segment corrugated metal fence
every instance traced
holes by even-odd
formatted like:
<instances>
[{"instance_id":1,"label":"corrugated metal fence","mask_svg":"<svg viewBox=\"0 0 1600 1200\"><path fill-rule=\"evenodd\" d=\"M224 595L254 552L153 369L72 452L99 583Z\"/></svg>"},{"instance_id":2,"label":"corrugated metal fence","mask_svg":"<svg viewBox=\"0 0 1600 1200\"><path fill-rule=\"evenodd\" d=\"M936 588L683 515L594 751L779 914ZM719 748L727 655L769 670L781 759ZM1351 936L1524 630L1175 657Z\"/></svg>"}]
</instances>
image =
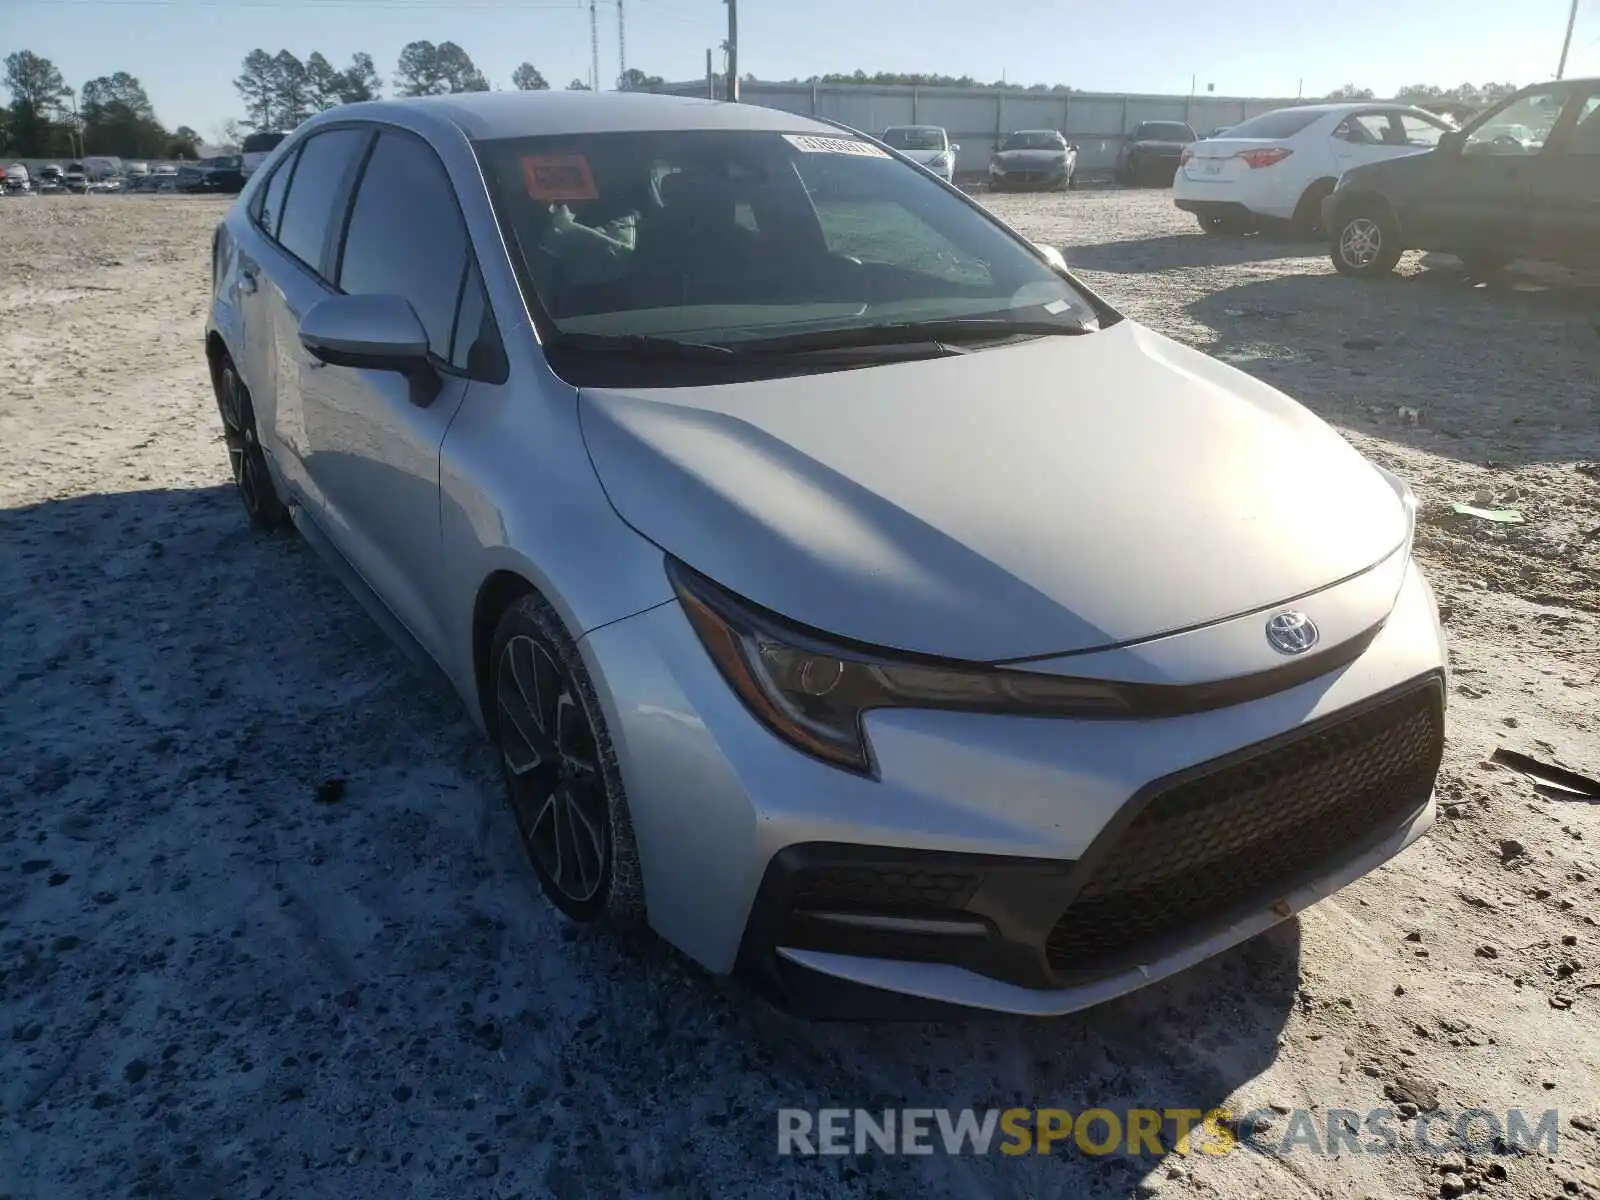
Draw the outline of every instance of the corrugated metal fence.
<instances>
[{"instance_id":1,"label":"corrugated metal fence","mask_svg":"<svg viewBox=\"0 0 1600 1200\"><path fill-rule=\"evenodd\" d=\"M1143 120L1185 120L1202 136L1216 128L1301 101L1287 99L1082 93L1047 93L935 87L757 82L740 84L743 102L839 121L875 136L891 125L924 124L943 126L960 148L956 157L957 172L983 172L999 138L1014 129L1055 128L1080 147L1079 169L1091 172L1110 171L1126 136ZM683 95L706 95L705 82L670 84L656 90Z\"/></svg>"}]
</instances>

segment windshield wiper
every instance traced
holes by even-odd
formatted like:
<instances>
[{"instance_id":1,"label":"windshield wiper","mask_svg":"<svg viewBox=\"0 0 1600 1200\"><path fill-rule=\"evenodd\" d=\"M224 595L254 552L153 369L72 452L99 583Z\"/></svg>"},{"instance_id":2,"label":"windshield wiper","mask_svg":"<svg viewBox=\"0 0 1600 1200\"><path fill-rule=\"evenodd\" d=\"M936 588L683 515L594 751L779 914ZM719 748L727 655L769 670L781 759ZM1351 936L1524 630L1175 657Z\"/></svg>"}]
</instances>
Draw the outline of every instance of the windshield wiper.
<instances>
[{"instance_id":1,"label":"windshield wiper","mask_svg":"<svg viewBox=\"0 0 1600 1200\"><path fill-rule=\"evenodd\" d=\"M956 344L1023 336L1072 336L1095 332L1098 323L1027 320L1023 321L1004 318L970 317L918 322L899 322L821 330L737 343L733 349L740 355L765 356L864 347L921 344Z\"/></svg>"},{"instance_id":2,"label":"windshield wiper","mask_svg":"<svg viewBox=\"0 0 1600 1200\"><path fill-rule=\"evenodd\" d=\"M654 335L578 333L558 332L543 343L547 349L570 349L587 353L610 354L644 358L718 362L728 363L736 357L736 352L728 347L711 343L684 340Z\"/></svg>"}]
</instances>

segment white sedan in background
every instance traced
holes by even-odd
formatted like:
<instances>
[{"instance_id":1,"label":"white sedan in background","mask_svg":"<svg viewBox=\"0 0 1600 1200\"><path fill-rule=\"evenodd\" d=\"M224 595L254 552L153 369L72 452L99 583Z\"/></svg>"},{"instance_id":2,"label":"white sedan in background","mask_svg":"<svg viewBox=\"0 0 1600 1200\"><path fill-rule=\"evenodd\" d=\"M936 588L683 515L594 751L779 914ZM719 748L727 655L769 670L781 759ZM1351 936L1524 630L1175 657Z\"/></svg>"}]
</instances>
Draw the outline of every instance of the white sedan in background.
<instances>
[{"instance_id":1,"label":"white sedan in background","mask_svg":"<svg viewBox=\"0 0 1600 1200\"><path fill-rule=\"evenodd\" d=\"M1268 222L1288 222L1296 235L1311 238L1319 232L1321 201L1332 192L1341 172L1359 165L1432 149L1453 124L1440 116L1410 105L1366 102L1299 106L1276 110L1248 120L1227 130L1225 136L1205 139L1184 151L1174 183L1174 203L1178 209L1194 214L1206 234L1250 233Z\"/></svg>"},{"instance_id":2,"label":"white sedan in background","mask_svg":"<svg viewBox=\"0 0 1600 1200\"><path fill-rule=\"evenodd\" d=\"M946 129L938 126L915 125L888 127L879 140L948 182L953 182L954 155L960 146L950 143Z\"/></svg>"}]
</instances>

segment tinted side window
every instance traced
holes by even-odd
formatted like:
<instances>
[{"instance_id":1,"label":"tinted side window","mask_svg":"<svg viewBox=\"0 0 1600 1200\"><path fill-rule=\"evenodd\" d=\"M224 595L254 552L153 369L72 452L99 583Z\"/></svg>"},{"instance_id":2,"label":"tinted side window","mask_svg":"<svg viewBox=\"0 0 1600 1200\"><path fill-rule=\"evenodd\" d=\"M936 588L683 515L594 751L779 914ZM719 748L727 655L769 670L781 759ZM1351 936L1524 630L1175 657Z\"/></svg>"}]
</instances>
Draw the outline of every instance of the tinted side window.
<instances>
[{"instance_id":1,"label":"tinted side window","mask_svg":"<svg viewBox=\"0 0 1600 1200\"><path fill-rule=\"evenodd\" d=\"M272 237L276 237L284 199L297 156L291 155L276 167L268 181L265 189L261 192L257 217L263 229Z\"/></svg>"},{"instance_id":2,"label":"tinted side window","mask_svg":"<svg viewBox=\"0 0 1600 1200\"><path fill-rule=\"evenodd\" d=\"M369 136L364 129L337 129L311 136L301 148L287 197L284 201L276 239L286 250L312 269L320 270L326 237L338 218L335 208L350 170Z\"/></svg>"},{"instance_id":3,"label":"tinted side window","mask_svg":"<svg viewBox=\"0 0 1600 1200\"><path fill-rule=\"evenodd\" d=\"M402 296L412 304L429 335L431 349L441 360L450 361L457 300L469 253L467 232L456 203L453 187L436 155L419 140L387 131L380 136L359 183L342 254L338 285L346 294L386 294Z\"/></svg>"}]
</instances>

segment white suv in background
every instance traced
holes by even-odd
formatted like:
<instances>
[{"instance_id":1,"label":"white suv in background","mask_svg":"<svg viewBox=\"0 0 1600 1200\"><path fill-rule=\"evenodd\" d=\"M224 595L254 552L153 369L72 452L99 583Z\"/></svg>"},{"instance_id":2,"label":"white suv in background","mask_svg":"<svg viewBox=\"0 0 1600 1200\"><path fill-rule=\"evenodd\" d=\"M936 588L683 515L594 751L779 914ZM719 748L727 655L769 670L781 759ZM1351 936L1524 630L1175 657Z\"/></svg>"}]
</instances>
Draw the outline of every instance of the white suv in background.
<instances>
[{"instance_id":1,"label":"white suv in background","mask_svg":"<svg viewBox=\"0 0 1600 1200\"><path fill-rule=\"evenodd\" d=\"M959 146L949 142L947 131L943 127L926 125L889 126L878 139L948 182L953 182L954 156Z\"/></svg>"},{"instance_id":2,"label":"white suv in background","mask_svg":"<svg viewBox=\"0 0 1600 1200\"><path fill-rule=\"evenodd\" d=\"M1195 214L1206 234L1251 233L1267 221L1288 222L1296 235L1311 238L1319 233L1321 201L1331 193L1341 173L1351 167L1433 149L1445 131L1456 128L1449 120L1411 105L1371 102L1309 105L1274 110L1228 129L1224 136L1205 139L1184 151L1174 183L1174 203L1178 209Z\"/></svg>"}]
</instances>

